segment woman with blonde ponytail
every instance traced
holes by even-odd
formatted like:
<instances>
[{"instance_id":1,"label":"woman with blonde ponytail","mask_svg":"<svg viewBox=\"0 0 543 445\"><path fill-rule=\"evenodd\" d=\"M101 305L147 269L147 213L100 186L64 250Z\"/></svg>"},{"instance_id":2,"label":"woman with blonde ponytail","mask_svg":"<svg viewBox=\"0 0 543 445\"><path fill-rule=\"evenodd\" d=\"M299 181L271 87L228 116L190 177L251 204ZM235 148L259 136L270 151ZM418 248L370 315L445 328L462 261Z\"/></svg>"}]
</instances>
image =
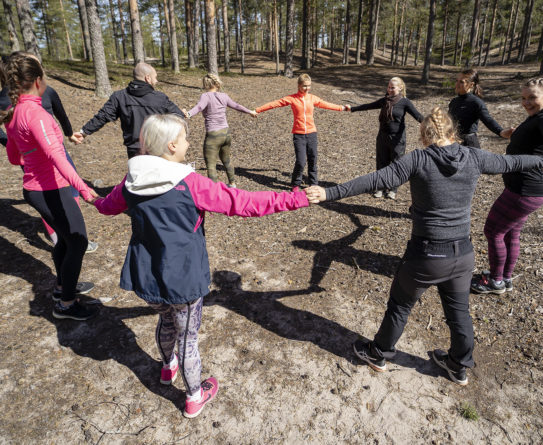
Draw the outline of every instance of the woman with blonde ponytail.
<instances>
[{"instance_id":1,"label":"woman with blonde ponytail","mask_svg":"<svg viewBox=\"0 0 543 445\"><path fill-rule=\"evenodd\" d=\"M53 317L61 319L86 320L97 314L97 310L88 308L79 302L76 295L82 284L77 282L88 241L82 213L70 190L70 185L74 187L87 202L93 202L97 195L92 189L87 186L67 160L63 144L62 132L53 118L41 105L41 98L47 87L43 70L38 60L19 53L11 57L4 67L12 106L6 111L0 111L0 122L5 124L8 138L6 148L9 161L15 165L24 165L23 188L23 195L25 199L57 233L58 241L53 249L53 259L57 275L57 281L53 297L56 303L53 310Z\"/></svg>"},{"instance_id":2,"label":"woman with blonde ponytail","mask_svg":"<svg viewBox=\"0 0 543 445\"><path fill-rule=\"evenodd\" d=\"M201 97L197 105L188 112L184 109L182 110L187 120L202 111L205 121L206 134L204 142L204 157L209 178L215 182L219 181L216 166L219 158L226 169L229 185L231 187L236 188L235 179L234 168L231 162L231 137L226 117L226 112L227 106L238 111L250 114L256 118L256 112L250 110L235 102L225 93L220 91L223 83L217 75L209 73L202 78L203 86L206 91Z\"/></svg>"},{"instance_id":3,"label":"woman with blonde ponytail","mask_svg":"<svg viewBox=\"0 0 543 445\"><path fill-rule=\"evenodd\" d=\"M414 150L383 169L330 188L311 187L306 190L310 203L339 199L371 191L396 187L409 181L411 190L412 202L410 209L413 221L412 234L400 266L394 277L386 312L374 340L368 343L358 340L353 344L355 354L376 371L386 371L385 359L392 359L396 352L395 346L403 331L412 308L426 290L433 285L437 286L450 332L450 349L446 352L438 349L433 352L433 359L441 368L445 369L452 380L459 385L467 385L466 368L475 366L472 356L474 343L472 322L469 312L469 292L474 262L473 248L470 239L470 208L478 177L482 174L493 174L524 171L543 167L543 159L537 156L520 155L514 156L493 154L483 150L469 148L458 144L453 122L448 114L441 108L437 107L421 122L421 139L426 148Z\"/></svg>"}]
</instances>

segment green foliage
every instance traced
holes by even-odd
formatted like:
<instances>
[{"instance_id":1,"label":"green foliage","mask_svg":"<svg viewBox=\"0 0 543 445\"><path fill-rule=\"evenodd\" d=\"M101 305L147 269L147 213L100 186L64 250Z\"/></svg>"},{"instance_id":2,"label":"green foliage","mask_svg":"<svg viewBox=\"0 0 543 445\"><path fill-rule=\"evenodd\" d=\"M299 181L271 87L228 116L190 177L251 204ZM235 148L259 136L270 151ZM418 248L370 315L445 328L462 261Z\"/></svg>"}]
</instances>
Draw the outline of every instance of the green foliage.
<instances>
[{"instance_id":1,"label":"green foliage","mask_svg":"<svg viewBox=\"0 0 543 445\"><path fill-rule=\"evenodd\" d=\"M468 420L476 421L479 419L479 415L477 412L476 408L468 402L464 402L460 407L460 415L464 418Z\"/></svg>"}]
</instances>

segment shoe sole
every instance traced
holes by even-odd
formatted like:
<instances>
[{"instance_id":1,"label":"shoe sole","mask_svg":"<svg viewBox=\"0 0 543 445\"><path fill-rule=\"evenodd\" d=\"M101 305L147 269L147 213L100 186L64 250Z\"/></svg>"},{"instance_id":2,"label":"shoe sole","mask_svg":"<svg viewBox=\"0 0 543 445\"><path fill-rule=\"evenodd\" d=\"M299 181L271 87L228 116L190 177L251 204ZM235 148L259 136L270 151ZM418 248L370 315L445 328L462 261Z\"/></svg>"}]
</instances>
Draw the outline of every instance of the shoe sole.
<instances>
[{"instance_id":1,"label":"shoe sole","mask_svg":"<svg viewBox=\"0 0 543 445\"><path fill-rule=\"evenodd\" d=\"M170 385L174 383L177 378L177 371L172 378L173 379L168 380L164 380L160 379L160 383L164 385Z\"/></svg>"},{"instance_id":2,"label":"shoe sole","mask_svg":"<svg viewBox=\"0 0 543 445\"><path fill-rule=\"evenodd\" d=\"M95 288L94 284L89 282L83 282L80 284L87 284L87 287L82 289L83 290L77 290L77 286L76 289L76 295L85 295L87 294ZM61 301L61 294L55 294L55 292L53 292L52 297L53 302L57 302Z\"/></svg>"},{"instance_id":3,"label":"shoe sole","mask_svg":"<svg viewBox=\"0 0 543 445\"><path fill-rule=\"evenodd\" d=\"M356 356L361 360L370 366L370 368L371 368L377 372L385 372L386 370L386 364L382 367L380 367L376 365L372 362L367 359L367 357L360 355L356 349L354 345L353 344L353 349Z\"/></svg>"},{"instance_id":4,"label":"shoe sole","mask_svg":"<svg viewBox=\"0 0 543 445\"><path fill-rule=\"evenodd\" d=\"M506 292L507 289L505 288L501 289L485 290L480 290L473 287L471 287L471 290L476 293L481 294L488 294L492 293L498 295L500 295Z\"/></svg>"},{"instance_id":5,"label":"shoe sole","mask_svg":"<svg viewBox=\"0 0 543 445\"><path fill-rule=\"evenodd\" d=\"M446 371L453 382L461 386L465 386L469 383L467 377L465 381L458 380L444 364L437 359L434 353L432 353L432 357L434 361L438 366Z\"/></svg>"},{"instance_id":6,"label":"shoe sole","mask_svg":"<svg viewBox=\"0 0 543 445\"><path fill-rule=\"evenodd\" d=\"M53 317L57 318L58 319L71 319L77 321L86 321L96 316L98 314L92 314L91 316L85 317L77 317L69 315L62 314L55 311L52 312Z\"/></svg>"}]
</instances>

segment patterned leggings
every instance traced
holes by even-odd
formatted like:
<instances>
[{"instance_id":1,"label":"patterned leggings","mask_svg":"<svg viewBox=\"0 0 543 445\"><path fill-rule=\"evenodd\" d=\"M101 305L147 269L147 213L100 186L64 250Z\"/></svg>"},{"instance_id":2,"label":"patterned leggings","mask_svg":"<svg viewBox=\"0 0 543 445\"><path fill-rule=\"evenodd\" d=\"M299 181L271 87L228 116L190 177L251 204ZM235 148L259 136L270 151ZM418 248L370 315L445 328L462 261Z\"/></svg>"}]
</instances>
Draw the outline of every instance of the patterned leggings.
<instances>
[{"instance_id":1,"label":"patterned leggings","mask_svg":"<svg viewBox=\"0 0 543 445\"><path fill-rule=\"evenodd\" d=\"M208 176L211 179L215 182L219 181L216 167L219 157L226 170L229 184L233 184L235 181L234 168L231 164L231 136L228 128L207 132L204 141L204 155Z\"/></svg>"},{"instance_id":2,"label":"patterned leggings","mask_svg":"<svg viewBox=\"0 0 543 445\"><path fill-rule=\"evenodd\" d=\"M522 196L505 189L495 202L490 211L485 224L484 233L488 242L488 249L491 277L497 281L511 277L519 255L520 247L520 233L529 215L543 205L543 197L534 197Z\"/></svg>"},{"instance_id":3,"label":"patterned leggings","mask_svg":"<svg viewBox=\"0 0 543 445\"><path fill-rule=\"evenodd\" d=\"M201 374L201 361L198 346L198 333L201 323L203 297L186 304L150 304L159 314L159 319L156 330L156 342L164 364L170 363L174 357L175 347L177 342L179 354L179 369L182 375L188 395L194 395L200 390Z\"/></svg>"}]
</instances>

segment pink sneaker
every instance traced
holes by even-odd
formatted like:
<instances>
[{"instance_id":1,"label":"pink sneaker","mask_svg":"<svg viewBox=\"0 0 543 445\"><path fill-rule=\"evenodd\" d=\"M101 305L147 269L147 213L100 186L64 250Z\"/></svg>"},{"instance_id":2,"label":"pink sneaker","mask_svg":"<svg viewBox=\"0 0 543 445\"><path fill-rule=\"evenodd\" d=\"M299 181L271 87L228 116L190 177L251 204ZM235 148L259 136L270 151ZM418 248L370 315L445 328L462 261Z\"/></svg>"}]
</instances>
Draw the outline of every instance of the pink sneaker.
<instances>
[{"instance_id":1,"label":"pink sneaker","mask_svg":"<svg viewBox=\"0 0 543 445\"><path fill-rule=\"evenodd\" d=\"M164 367L162 368L161 373L160 383L166 385L170 385L176 380L177 374L179 367L179 360L178 360L176 365L173 369L169 369Z\"/></svg>"},{"instance_id":2,"label":"pink sneaker","mask_svg":"<svg viewBox=\"0 0 543 445\"><path fill-rule=\"evenodd\" d=\"M202 398L197 402L192 402L187 399L185 403L185 408L183 412L183 415L188 418L193 418L199 415L202 410L203 410L204 406L214 398L218 391L218 381L214 377L210 377L201 384L202 392Z\"/></svg>"}]
</instances>

